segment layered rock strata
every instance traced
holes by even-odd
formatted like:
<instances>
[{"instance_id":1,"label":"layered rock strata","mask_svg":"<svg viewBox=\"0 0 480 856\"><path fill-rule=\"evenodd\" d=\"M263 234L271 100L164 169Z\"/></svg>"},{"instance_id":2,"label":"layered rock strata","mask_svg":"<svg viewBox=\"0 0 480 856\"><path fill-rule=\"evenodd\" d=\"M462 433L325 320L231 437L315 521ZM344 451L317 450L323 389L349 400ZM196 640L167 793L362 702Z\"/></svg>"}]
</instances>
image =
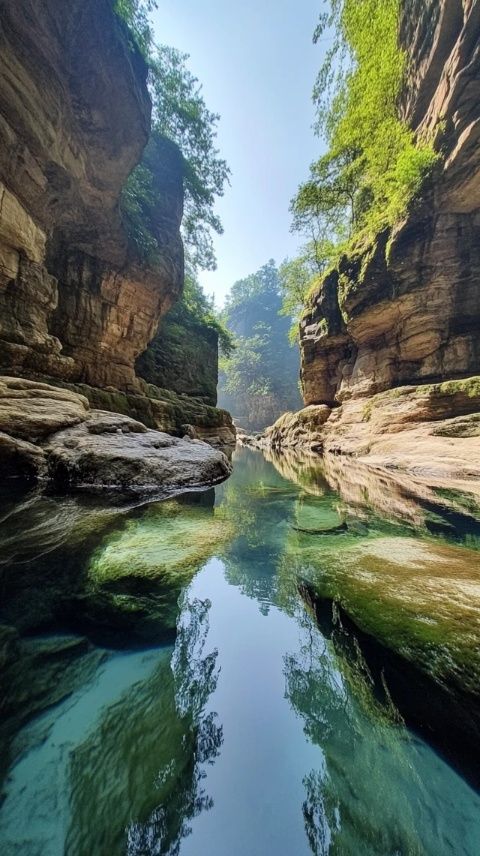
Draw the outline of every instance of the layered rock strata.
<instances>
[{"instance_id":1,"label":"layered rock strata","mask_svg":"<svg viewBox=\"0 0 480 856\"><path fill-rule=\"evenodd\" d=\"M408 476L422 484L440 488L448 486L480 497L480 378L475 377L459 381L452 381L439 384L399 387L369 398L352 399L339 406L330 408L326 405L311 405L297 413L287 413L261 436L243 440L248 444L277 451L301 450L326 455L347 455L379 471Z\"/></svg>"},{"instance_id":2,"label":"layered rock strata","mask_svg":"<svg viewBox=\"0 0 480 856\"><path fill-rule=\"evenodd\" d=\"M469 0L457 3L402 0L401 40L410 58L409 75L401 106L403 115L419 136L435 136L441 155L438 167L402 224L380 235L368 249L341 259L338 268L321 280L301 322L302 381L306 410L281 420L266 437L273 446L304 446L311 449L353 454L383 465L437 477L443 473L470 483L480 475L480 442L478 438L480 354L478 331L480 314L480 161L477 150L480 133L479 89L480 61L480 7Z\"/></svg>"},{"instance_id":3,"label":"layered rock strata","mask_svg":"<svg viewBox=\"0 0 480 856\"><path fill-rule=\"evenodd\" d=\"M469 0L456 4L438 3L436 15L420 14L416 0L404 0L403 40L411 59L410 80L404 96L404 116L420 136L436 133L443 160L429 186L406 220L390 233L380 235L372 247L355 257L344 257L338 268L321 283L301 323L302 377L305 404L333 403L372 395L395 386L428 383L480 374L480 350L477 333L480 314L480 183L478 85L480 70L480 9Z\"/></svg>"},{"instance_id":4,"label":"layered rock strata","mask_svg":"<svg viewBox=\"0 0 480 856\"><path fill-rule=\"evenodd\" d=\"M148 389L135 372L135 363L155 334L161 318L180 295L183 282L183 248L179 230L183 211L183 163L179 149L167 140L149 140L151 105L147 87L147 66L119 18L114 14L112 0L24 0L0 0L0 73L2 80L0 95L0 371L5 374L49 379L148 398ZM156 266L140 263L129 245L120 208L120 194L129 174L143 157L154 177L156 202L151 224L158 246ZM175 418L175 434L199 412L198 434L213 419L195 401L183 418ZM219 413L216 420L231 443L234 438L230 421Z\"/></svg>"},{"instance_id":5,"label":"layered rock strata","mask_svg":"<svg viewBox=\"0 0 480 856\"><path fill-rule=\"evenodd\" d=\"M230 474L231 466L226 456L200 440L187 437L182 439L151 429L127 416L100 410L91 410L87 399L73 392L26 380L2 377L0 381L0 459L3 475L20 475L29 480L50 484L61 492L109 490L126 494L171 493L189 487L203 487L219 482Z\"/></svg>"},{"instance_id":6,"label":"layered rock strata","mask_svg":"<svg viewBox=\"0 0 480 856\"><path fill-rule=\"evenodd\" d=\"M131 170L139 161L149 136L151 106L146 85L147 66L128 38L108 0L63 3L58 0L29 0L21 4L3 0L0 50L2 79L0 137L0 366L20 372L38 371L99 386L136 387L134 361L154 334L160 316L180 292L183 273L183 256L179 230L182 213L182 176L180 152L166 141L157 159L156 179L165 203L157 218L160 261L158 268L146 270L130 259L119 207L120 192Z\"/></svg>"}]
</instances>

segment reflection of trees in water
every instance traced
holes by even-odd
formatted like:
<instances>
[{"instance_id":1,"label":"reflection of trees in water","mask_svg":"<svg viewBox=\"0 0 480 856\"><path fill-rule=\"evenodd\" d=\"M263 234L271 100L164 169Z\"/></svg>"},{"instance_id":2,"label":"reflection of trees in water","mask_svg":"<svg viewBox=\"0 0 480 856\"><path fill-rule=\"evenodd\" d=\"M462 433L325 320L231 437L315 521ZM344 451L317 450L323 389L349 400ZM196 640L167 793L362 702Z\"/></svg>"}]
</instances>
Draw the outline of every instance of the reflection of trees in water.
<instances>
[{"instance_id":1,"label":"reflection of trees in water","mask_svg":"<svg viewBox=\"0 0 480 856\"><path fill-rule=\"evenodd\" d=\"M329 854L332 842L332 833L328 821L329 809L326 805L324 790L324 780L322 774L317 771L313 771L305 777L303 782L306 792L306 798L302 807L307 838L311 850L314 856L325 856ZM338 823L338 809L334 806L334 818Z\"/></svg>"},{"instance_id":2,"label":"reflection of trees in water","mask_svg":"<svg viewBox=\"0 0 480 856\"><path fill-rule=\"evenodd\" d=\"M189 835L193 818L212 807L212 800L205 788L205 766L213 763L218 756L223 740L222 727L218 723L216 713L205 711L209 696L215 689L219 673L216 651L205 653L210 602L184 598L175 649L158 649L158 664L147 679L133 684L117 703L109 706L89 738L73 752L71 764L71 820L65 851L74 856L100 852L114 856L127 853L131 856L174 856L179 853L182 839Z\"/></svg>"},{"instance_id":3,"label":"reflection of trees in water","mask_svg":"<svg viewBox=\"0 0 480 856\"><path fill-rule=\"evenodd\" d=\"M209 626L208 615L211 604L208 600L202 601L197 599L191 602L184 596L177 639L170 666L174 677L175 709L179 718L187 726L183 738L183 744L189 746L188 760L179 780L177 764L170 759L158 772L157 781L163 785L171 783L171 789L168 798L152 812L146 822L136 822L129 825L127 832L127 853L131 856L176 856L180 852L181 840L191 833L190 821L202 812L213 808L213 799L206 793L203 783L206 776L204 765L213 763L219 754L223 739L223 728L217 724L216 712L205 713L205 709L209 696L216 688L219 672L216 662L218 654L217 649L204 656L204 652Z\"/></svg>"},{"instance_id":4,"label":"reflection of trees in water","mask_svg":"<svg viewBox=\"0 0 480 856\"><path fill-rule=\"evenodd\" d=\"M285 657L286 696L303 720L305 733L323 752L323 763L304 778L306 795L303 808L306 835L313 855L340 854L344 856L382 856L386 853L422 854L426 852L419 835L430 811L439 811L436 802L443 792L431 794L417 767L414 749L389 699L387 690L381 698L375 693L373 681L357 641L346 633L338 617L330 613L330 627L325 619L321 635L310 616L298 613L298 621L302 631L302 641L299 652Z\"/></svg>"},{"instance_id":5,"label":"reflection of trees in water","mask_svg":"<svg viewBox=\"0 0 480 856\"><path fill-rule=\"evenodd\" d=\"M242 466L235 470L232 478L222 489L222 500L219 511L234 525L236 535L225 559L227 581L232 585L237 586L249 597L258 601L261 612L268 614L269 606L277 600L277 581L276 568L290 531L294 500L298 492L296 488L283 480L261 456L248 450L242 450Z\"/></svg>"}]
</instances>

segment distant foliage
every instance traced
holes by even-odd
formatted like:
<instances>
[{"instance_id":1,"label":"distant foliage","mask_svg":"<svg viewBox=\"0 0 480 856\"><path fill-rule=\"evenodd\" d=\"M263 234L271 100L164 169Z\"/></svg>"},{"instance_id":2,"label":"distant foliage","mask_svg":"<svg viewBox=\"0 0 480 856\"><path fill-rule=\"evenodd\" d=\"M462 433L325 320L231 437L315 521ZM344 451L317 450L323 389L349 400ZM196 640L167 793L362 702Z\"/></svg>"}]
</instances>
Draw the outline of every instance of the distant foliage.
<instances>
[{"instance_id":1,"label":"distant foliage","mask_svg":"<svg viewBox=\"0 0 480 856\"><path fill-rule=\"evenodd\" d=\"M274 262L270 261L256 273L234 284L227 299L223 317L225 324L234 335L235 349L231 355L221 360L220 392L222 403L243 419L245 427L264 427L279 416L285 409L295 409L301 405L298 387L299 363L298 348L291 348L288 341L288 332L291 319L281 316L282 302L282 288L279 273Z\"/></svg>"},{"instance_id":2,"label":"distant foliage","mask_svg":"<svg viewBox=\"0 0 480 856\"><path fill-rule=\"evenodd\" d=\"M149 87L152 100L152 133L165 137L178 145L183 157L185 204L182 232L189 262L194 268L215 269L215 259L211 232L222 233L222 224L214 210L216 198L222 195L229 176L229 170L225 160L220 157L216 144L217 127L219 116L207 109L197 78L191 74L186 64L188 57L171 47L155 45L149 19L150 12L158 6L155 0L116 0L115 11L127 25L133 40L149 64ZM143 164L132 173L123 194L122 207L126 215L126 224L134 246L141 259L154 264L156 242L151 223L151 210L155 203L155 183L147 167Z\"/></svg>"},{"instance_id":3,"label":"distant foliage","mask_svg":"<svg viewBox=\"0 0 480 856\"><path fill-rule=\"evenodd\" d=\"M399 115L399 99L406 70L407 59L398 42L400 0L328 0L328 10L321 15L313 40L332 40L317 78L313 95L317 113L316 129L328 145L327 153L311 166L309 179L301 186L291 205L293 229L306 235L308 254L319 271L335 263L341 253L350 248L367 243L380 231L395 224L404 214L437 160L432 141L418 139Z\"/></svg>"}]
</instances>

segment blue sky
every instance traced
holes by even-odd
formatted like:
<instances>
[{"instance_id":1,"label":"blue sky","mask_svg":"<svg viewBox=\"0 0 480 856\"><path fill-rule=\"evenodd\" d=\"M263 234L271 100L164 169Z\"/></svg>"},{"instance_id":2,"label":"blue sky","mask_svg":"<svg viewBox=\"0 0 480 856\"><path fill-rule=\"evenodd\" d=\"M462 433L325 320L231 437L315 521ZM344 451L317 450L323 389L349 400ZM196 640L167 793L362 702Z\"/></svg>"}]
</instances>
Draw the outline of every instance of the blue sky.
<instances>
[{"instance_id":1,"label":"blue sky","mask_svg":"<svg viewBox=\"0 0 480 856\"><path fill-rule=\"evenodd\" d=\"M234 4L226 0L161 0L153 18L156 40L173 46L190 55L189 68L203 84L203 92L208 108L221 114L218 137L218 147L232 169L231 184L217 206L226 232L215 239L218 271L202 273L200 279L206 292L215 294L217 305L222 305L225 295L235 281L253 272L272 257L279 263L287 256L295 254L300 239L290 234L289 202L299 184L307 175L309 163L320 155L320 142L312 132L313 114L311 93L316 73L321 63L321 45L312 45L312 36L322 3L318 0L247 0Z\"/></svg>"}]
</instances>

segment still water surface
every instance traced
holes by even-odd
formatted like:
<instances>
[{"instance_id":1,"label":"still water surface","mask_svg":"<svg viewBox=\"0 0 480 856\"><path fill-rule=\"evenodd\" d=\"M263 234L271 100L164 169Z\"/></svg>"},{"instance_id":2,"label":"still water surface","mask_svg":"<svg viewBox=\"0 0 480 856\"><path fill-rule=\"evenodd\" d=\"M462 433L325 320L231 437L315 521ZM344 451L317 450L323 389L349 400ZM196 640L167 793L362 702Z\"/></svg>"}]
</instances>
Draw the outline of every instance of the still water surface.
<instances>
[{"instance_id":1,"label":"still water surface","mask_svg":"<svg viewBox=\"0 0 480 856\"><path fill-rule=\"evenodd\" d=\"M478 586L476 527L463 517L460 534L446 517L445 537L439 512L429 512L423 529L369 510L352 509L312 470L301 478L287 478L257 452L237 451L233 478L206 495L151 505L113 518L74 557L85 576L88 610L102 592L103 615L121 609L147 623L142 642L122 629L121 642L94 638L76 660L76 676L63 697L19 727L9 742L0 816L0 852L6 856L97 856L168 854L186 856L417 856L477 856L480 852L480 799L471 770L462 761L462 716L469 717L476 700L462 677L477 676L478 616L472 605L472 587ZM439 612L436 582L429 601L424 591L433 580L447 586L452 567L469 591L464 602L452 597L448 612ZM442 721L443 687L459 693L459 706L445 711L457 732L455 752L429 722ZM41 645L74 644L77 637L68 626L54 627L26 642L36 656ZM154 629L173 609L176 634L156 639ZM157 576L180 577L180 586L155 589ZM53 548L43 565L60 574L60 560ZM146 581L152 584L157 608L148 615ZM377 618L382 646L368 648ZM391 614L397 622L391 641L385 636ZM415 614L415 585L423 607ZM143 601L136 613L135 595Z\"/></svg>"}]
</instances>

